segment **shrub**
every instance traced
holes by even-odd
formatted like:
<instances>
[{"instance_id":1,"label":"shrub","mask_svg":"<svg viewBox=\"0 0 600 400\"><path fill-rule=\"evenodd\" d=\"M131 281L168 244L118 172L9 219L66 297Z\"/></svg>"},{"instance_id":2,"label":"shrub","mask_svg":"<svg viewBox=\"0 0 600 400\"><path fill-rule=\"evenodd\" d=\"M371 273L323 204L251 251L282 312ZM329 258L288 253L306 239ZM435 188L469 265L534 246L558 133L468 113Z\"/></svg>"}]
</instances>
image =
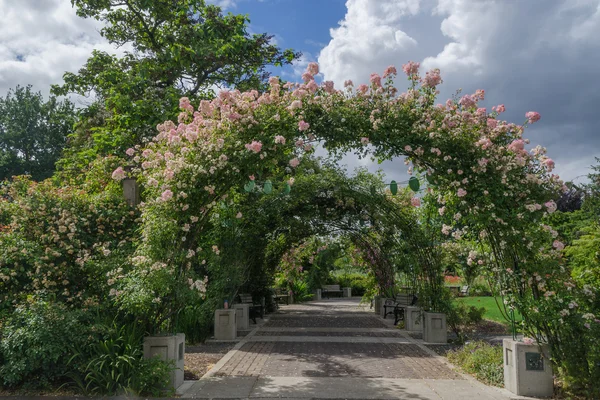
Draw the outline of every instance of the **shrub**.
<instances>
[{"instance_id":1,"label":"shrub","mask_svg":"<svg viewBox=\"0 0 600 400\"><path fill-rule=\"evenodd\" d=\"M143 395L147 394L155 396L163 393L170 382L169 374L173 367L168 363L156 358L150 359L144 359L142 349L143 332L133 324L119 326L115 322L112 327L107 328L107 336L87 347L76 346L72 348L74 354L68 363L76 368L68 374L82 391L85 395L94 395L103 394L107 395L124 394Z\"/></svg>"},{"instance_id":2,"label":"shrub","mask_svg":"<svg viewBox=\"0 0 600 400\"><path fill-rule=\"evenodd\" d=\"M477 277L473 282L469 289L469 294L472 296L492 296L492 291L488 282L482 277Z\"/></svg>"},{"instance_id":3,"label":"shrub","mask_svg":"<svg viewBox=\"0 0 600 400\"><path fill-rule=\"evenodd\" d=\"M466 372L473 375L479 380L489 385L503 387L504 376L503 375L503 363L502 346L492 345L482 341L468 343L460 349L449 351L447 355L449 361L458 366Z\"/></svg>"},{"instance_id":4,"label":"shrub","mask_svg":"<svg viewBox=\"0 0 600 400\"><path fill-rule=\"evenodd\" d=\"M61 304L42 301L36 301L17 307L2 328L0 340L0 358L3 362L0 366L0 383L7 387L18 387L24 385L28 388L43 388L60 380L66 371L70 353L69 349L72 344L83 346L87 344L89 339L97 332L97 327L93 325L90 313L86 313L80 310L72 310Z\"/></svg>"},{"instance_id":5,"label":"shrub","mask_svg":"<svg viewBox=\"0 0 600 400\"><path fill-rule=\"evenodd\" d=\"M461 302L453 302L449 307L449 311L447 314L447 321L448 325L457 336L460 342L464 342L464 331L481 321L486 310L484 307L469 306Z\"/></svg>"},{"instance_id":6,"label":"shrub","mask_svg":"<svg viewBox=\"0 0 600 400\"><path fill-rule=\"evenodd\" d=\"M362 296L371 288L375 286L373 278L363 274L357 273L344 275L336 276L332 276L330 280L332 284L338 284L342 287L352 287L352 296Z\"/></svg>"}]
</instances>

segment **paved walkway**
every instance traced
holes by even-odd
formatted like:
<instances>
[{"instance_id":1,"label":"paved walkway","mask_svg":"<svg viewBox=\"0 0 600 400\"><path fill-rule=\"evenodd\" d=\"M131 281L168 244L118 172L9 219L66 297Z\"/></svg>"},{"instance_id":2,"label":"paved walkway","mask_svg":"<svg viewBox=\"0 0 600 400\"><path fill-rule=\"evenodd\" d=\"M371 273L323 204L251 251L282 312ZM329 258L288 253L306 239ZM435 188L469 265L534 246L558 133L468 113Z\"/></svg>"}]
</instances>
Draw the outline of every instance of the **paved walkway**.
<instances>
[{"instance_id":1,"label":"paved walkway","mask_svg":"<svg viewBox=\"0 0 600 400\"><path fill-rule=\"evenodd\" d=\"M359 299L340 299L306 303L301 305L283 306L279 313L270 315L267 320L245 337L201 380L186 382L181 389L183 397L210 399L368 399L503 400L517 397L504 390L485 386L472 378L459 373L441 357L402 330L397 329L367 309L358 306Z\"/></svg>"}]
</instances>

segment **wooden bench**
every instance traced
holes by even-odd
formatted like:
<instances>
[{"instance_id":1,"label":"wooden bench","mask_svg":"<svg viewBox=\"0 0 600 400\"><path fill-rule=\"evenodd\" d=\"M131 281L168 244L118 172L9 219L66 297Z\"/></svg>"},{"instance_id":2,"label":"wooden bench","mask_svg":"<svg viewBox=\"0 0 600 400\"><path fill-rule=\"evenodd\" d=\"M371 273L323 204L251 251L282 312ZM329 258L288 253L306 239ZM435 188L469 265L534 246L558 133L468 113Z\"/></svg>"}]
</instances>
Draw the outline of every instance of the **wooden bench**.
<instances>
[{"instance_id":1,"label":"wooden bench","mask_svg":"<svg viewBox=\"0 0 600 400\"><path fill-rule=\"evenodd\" d=\"M391 300L389 299L382 305L384 308L384 318L385 320L388 314L393 314L395 318L394 325L396 325L399 321L404 319L404 311L405 307L410 306L415 306L419 298L415 295L411 294L398 294L395 299Z\"/></svg>"},{"instance_id":2,"label":"wooden bench","mask_svg":"<svg viewBox=\"0 0 600 400\"><path fill-rule=\"evenodd\" d=\"M250 304L249 311L249 318L256 324L256 317L263 319L264 317L264 310L262 304L255 304L253 300L252 295L247 293L243 294L239 294L240 304Z\"/></svg>"},{"instance_id":3,"label":"wooden bench","mask_svg":"<svg viewBox=\"0 0 600 400\"><path fill-rule=\"evenodd\" d=\"M469 286L467 285L463 286L462 286L460 290L459 296L463 297L468 296L469 292Z\"/></svg>"},{"instance_id":4,"label":"wooden bench","mask_svg":"<svg viewBox=\"0 0 600 400\"><path fill-rule=\"evenodd\" d=\"M278 307L278 305L281 301L285 301L288 306L290 301L290 296L288 292L284 289L276 288L274 291L273 299L275 300L275 303Z\"/></svg>"},{"instance_id":5,"label":"wooden bench","mask_svg":"<svg viewBox=\"0 0 600 400\"><path fill-rule=\"evenodd\" d=\"M339 294L340 297L342 297L343 292L339 285L326 285L322 286L322 297L329 298L330 293L331 294Z\"/></svg>"}]
</instances>

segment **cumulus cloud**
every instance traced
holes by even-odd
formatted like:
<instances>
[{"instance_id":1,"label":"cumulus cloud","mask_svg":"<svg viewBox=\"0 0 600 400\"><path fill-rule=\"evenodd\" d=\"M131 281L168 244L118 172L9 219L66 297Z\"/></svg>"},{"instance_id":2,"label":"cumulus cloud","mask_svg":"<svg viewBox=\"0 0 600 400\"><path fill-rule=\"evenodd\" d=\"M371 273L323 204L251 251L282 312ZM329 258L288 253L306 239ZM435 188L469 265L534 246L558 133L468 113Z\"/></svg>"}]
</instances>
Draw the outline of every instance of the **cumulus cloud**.
<instances>
[{"instance_id":1,"label":"cumulus cloud","mask_svg":"<svg viewBox=\"0 0 600 400\"><path fill-rule=\"evenodd\" d=\"M0 26L0 94L4 95L10 88L20 85L32 84L34 89L47 95L51 84L61 82L63 73L67 71L75 72L85 63L94 48L116 54L121 54L123 50L114 48L99 34L102 24L92 19L84 19L77 16L69 1L59 0L34 0L0 1L0 15L2 16Z\"/></svg>"},{"instance_id":2,"label":"cumulus cloud","mask_svg":"<svg viewBox=\"0 0 600 400\"><path fill-rule=\"evenodd\" d=\"M524 123L526 111L539 111L543 119L526 132L532 143L545 145L557 164L557 171L567 180L587 172L588 167L600 153L600 136L596 132L596 106L600 101L600 87L595 66L600 65L600 43L596 39L600 33L600 0L530 0L521 2L500 0L438 0L434 1L366 0L347 0L348 11L338 27L331 29L331 41L322 50L318 58L325 79L334 80L338 86L347 78L364 82L371 72L381 72L389 64L400 65L410 60L422 62L422 73L431 68L441 68L444 83L441 87L440 101L449 98L459 87L467 94L481 88L486 90L485 107L505 103L508 111L504 118L517 123Z\"/></svg>"}]
</instances>

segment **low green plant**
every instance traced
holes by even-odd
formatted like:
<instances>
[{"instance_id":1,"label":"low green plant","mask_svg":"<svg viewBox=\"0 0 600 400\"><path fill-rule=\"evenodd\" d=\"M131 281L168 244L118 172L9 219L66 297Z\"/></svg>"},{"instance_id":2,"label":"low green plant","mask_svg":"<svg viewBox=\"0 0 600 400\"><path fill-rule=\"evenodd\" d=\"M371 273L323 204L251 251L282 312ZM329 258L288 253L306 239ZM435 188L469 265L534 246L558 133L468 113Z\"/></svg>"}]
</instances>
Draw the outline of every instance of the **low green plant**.
<instances>
[{"instance_id":1,"label":"low green plant","mask_svg":"<svg viewBox=\"0 0 600 400\"><path fill-rule=\"evenodd\" d=\"M454 302L450 304L447 316L447 321L448 325L457 336L460 343L464 342L465 338L465 331L482 320L486 310L484 307L477 307L466 304L462 302Z\"/></svg>"},{"instance_id":2,"label":"low green plant","mask_svg":"<svg viewBox=\"0 0 600 400\"><path fill-rule=\"evenodd\" d=\"M68 374L85 395L148 395L163 395L170 382L169 374L174 366L157 358L143 359L142 345L143 331L134 324L119 326L113 322L105 338L85 348L78 346L73 347L73 355L68 363L76 368Z\"/></svg>"},{"instance_id":3,"label":"low green plant","mask_svg":"<svg viewBox=\"0 0 600 400\"><path fill-rule=\"evenodd\" d=\"M332 277L333 284L338 284L342 287L350 287L352 290L352 296L363 296L370 288L375 287L375 282L373 278L365 274L353 273L349 274Z\"/></svg>"},{"instance_id":4,"label":"low green plant","mask_svg":"<svg viewBox=\"0 0 600 400\"><path fill-rule=\"evenodd\" d=\"M28 389L46 388L62 381L67 370L70 345L74 344L83 347L89 343L89 338L94 336L97 331L93 323L93 314L80 310L73 310L62 304L48 301L30 299L27 303L16 307L14 311L1 326L0 335L0 385L11 388L20 387Z\"/></svg>"},{"instance_id":5,"label":"low green plant","mask_svg":"<svg viewBox=\"0 0 600 400\"><path fill-rule=\"evenodd\" d=\"M309 288L307 283L301 280L297 280L290 285L292 290L295 302L302 302L312 300L313 296Z\"/></svg>"},{"instance_id":6,"label":"low green plant","mask_svg":"<svg viewBox=\"0 0 600 400\"><path fill-rule=\"evenodd\" d=\"M474 296L492 296L492 290L488 282L485 278L480 276L475 279L469 288L469 295Z\"/></svg>"},{"instance_id":7,"label":"low green plant","mask_svg":"<svg viewBox=\"0 0 600 400\"><path fill-rule=\"evenodd\" d=\"M489 385L503 387L504 376L503 375L503 363L502 346L492 345L482 341L468 343L460 349L448 351L447 356L449 361L458 366L466 372L473 375L479 380Z\"/></svg>"}]
</instances>

